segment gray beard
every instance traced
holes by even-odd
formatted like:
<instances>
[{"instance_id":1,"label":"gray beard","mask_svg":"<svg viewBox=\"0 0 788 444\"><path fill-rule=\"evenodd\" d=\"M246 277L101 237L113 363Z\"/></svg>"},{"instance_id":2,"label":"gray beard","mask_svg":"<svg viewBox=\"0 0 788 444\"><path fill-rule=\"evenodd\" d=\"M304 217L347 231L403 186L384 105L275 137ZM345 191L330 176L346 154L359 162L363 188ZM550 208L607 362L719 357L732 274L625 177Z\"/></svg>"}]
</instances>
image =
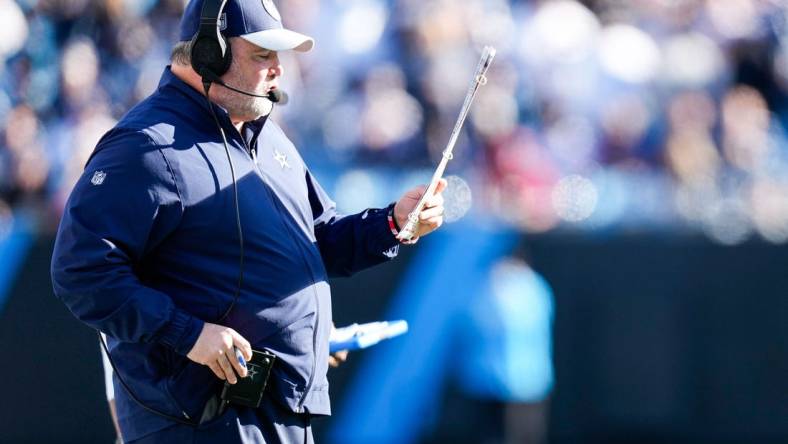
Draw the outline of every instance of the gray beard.
<instances>
[{"instance_id":1,"label":"gray beard","mask_svg":"<svg viewBox=\"0 0 788 444\"><path fill-rule=\"evenodd\" d=\"M228 90L227 104L226 109L231 116L243 117L245 121L249 121L258 119L270 113L272 109L272 104L268 99L251 97L245 96Z\"/></svg>"},{"instance_id":2,"label":"gray beard","mask_svg":"<svg viewBox=\"0 0 788 444\"><path fill-rule=\"evenodd\" d=\"M221 86L218 86L214 97L217 104L221 105L228 113L231 117L240 118L244 121L251 121L267 115L272 111L273 105L271 101L265 98L252 97L235 92ZM252 93L260 94L254 90L254 86L231 70L226 83L234 88Z\"/></svg>"}]
</instances>

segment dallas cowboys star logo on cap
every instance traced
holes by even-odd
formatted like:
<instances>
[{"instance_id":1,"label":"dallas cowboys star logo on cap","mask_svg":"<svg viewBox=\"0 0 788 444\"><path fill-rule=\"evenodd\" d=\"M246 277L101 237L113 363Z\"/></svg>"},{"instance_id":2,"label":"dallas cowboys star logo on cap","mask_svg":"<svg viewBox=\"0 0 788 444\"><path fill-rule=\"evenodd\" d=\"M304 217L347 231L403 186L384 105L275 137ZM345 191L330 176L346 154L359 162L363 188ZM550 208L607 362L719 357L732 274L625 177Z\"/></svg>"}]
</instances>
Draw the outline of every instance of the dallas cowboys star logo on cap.
<instances>
[{"instance_id":1,"label":"dallas cowboys star logo on cap","mask_svg":"<svg viewBox=\"0 0 788 444\"><path fill-rule=\"evenodd\" d=\"M306 52L312 49L314 45L314 39L308 36L284 27L282 21L282 17L274 0L222 0L221 19L218 27L225 37L240 37L257 46L273 51L289 51ZM190 41L198 34L202 21L202 6L209 3L205 0L189 0L187 4L181 21L179 38L181 42Z\"/></svg>"},{"instance_id":2,"label":"dallas cowboys star logo on cap","mask_svg":"<svg viewBox=\"0 0 788 444\"><path fill-rule=\"evenodd\" d=\"M277 8L273 2L273 0L262 0L262 3L267 12L277 21L281 21L281 16Z\"/></svg>"}]
</instances>

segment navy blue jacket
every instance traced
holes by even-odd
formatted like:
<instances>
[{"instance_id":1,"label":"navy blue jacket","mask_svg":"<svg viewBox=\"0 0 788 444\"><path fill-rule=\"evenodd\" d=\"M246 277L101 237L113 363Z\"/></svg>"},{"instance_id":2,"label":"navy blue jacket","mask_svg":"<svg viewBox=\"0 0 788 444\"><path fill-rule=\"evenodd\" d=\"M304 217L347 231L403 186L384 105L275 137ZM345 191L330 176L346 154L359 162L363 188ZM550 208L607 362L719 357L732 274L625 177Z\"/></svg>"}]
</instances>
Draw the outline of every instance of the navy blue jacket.
<instances>
[{"instance_id":1,"label":"navy blue jacket","mask_svg":"<svg viewBox=\"0 0 788 444\"><path fill-rule=\"evenodd\" d=\"M79 320L108 335L110 352L118 373L145 405L179 418L198 419L208 398L219 391L222 383L207 367L186 359L205 322L216 322L231 304L238 285L239 247L231 172L221 137L204 97L166 69L156 92L135 107L99 141L65 208L52 259L52 276L55 293ZM266 393L297 413L330 414L327 379L328 337L332 323L329 276L347 275L395 257L399 245L389 229L385 209L371 209L355 216L338 216L334 204L307 169L294 146L274 122L265 118L246 124L240 135L223 109L212 104L226 133L235 170L244 243L244 275L239 300L221 324L235 329L257 349L267 349L279 356ZM115 379L117 408L124 439L132 440L172 425L171 421L147 411L133 401Z\"/></svg>"}]
</instances>

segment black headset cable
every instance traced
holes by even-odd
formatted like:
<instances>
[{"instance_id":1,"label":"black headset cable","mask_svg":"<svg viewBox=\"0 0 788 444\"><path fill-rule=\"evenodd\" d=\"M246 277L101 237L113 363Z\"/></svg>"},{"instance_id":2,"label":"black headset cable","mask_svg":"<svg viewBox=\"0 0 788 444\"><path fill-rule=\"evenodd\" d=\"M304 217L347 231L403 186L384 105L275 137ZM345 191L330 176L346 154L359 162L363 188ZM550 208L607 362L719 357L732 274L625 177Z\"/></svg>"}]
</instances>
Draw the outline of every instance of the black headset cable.
<instances>
[{"instance_id":1,"label":"black headset cable","mask_svg":"<svg viewBox=\"0 0 788 444\"><path fill-rule=\"evenodd\" d=\"M237 288L233 299L230 305L222 315L216 322L218 323L226 319L229 314L236 304L240 296L243 281L244 259L244 246L243 233L240 214L240 208L238 190L233 161L232 161L226 136L224 130L219 121L215 111L209 98L209 93L211 81L207 80L203 80L203 84L207 105L221 135L223 142L227 158L230 166L231 176L233 186L237 228L239 241L239 272ZM203 79L207 78L203 75Z\"/></svg>"}]
</instances>

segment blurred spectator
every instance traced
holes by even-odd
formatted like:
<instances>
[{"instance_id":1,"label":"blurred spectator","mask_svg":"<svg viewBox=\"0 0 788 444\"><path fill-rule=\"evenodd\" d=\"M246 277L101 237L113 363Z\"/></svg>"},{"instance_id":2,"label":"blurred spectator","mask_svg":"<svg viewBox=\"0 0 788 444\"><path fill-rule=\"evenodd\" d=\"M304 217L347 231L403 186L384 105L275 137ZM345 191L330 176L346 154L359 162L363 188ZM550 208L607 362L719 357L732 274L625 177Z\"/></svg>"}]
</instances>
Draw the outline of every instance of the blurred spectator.
<instances>
[{"instance_id":1,"label":"blurred spectator","mask_svg":"<svg viewBox=\"0 0 788 444\"><path fill-rule=\"evenodd\" d=\"M553 387L552 346L553 294L547 282L520 258L512 256L500 259L490 270L489 293L476 296L468 307L467 318L463 320L463 351L459 370L461 389L469 396L500 407L501 421L492 421L493 424L503 424L503 428L493 427L498 430L484 430L492 424L474 424L479 441L504 443L535 444L547 442L547 429L548 399Z\"/></svg>"},{"instance_id":2,"label":"blurred spectator","mask_svg":"<svg viewBox=\"0 0 788 444\"><path fill-rule=\"evenodd\" d=\"M10 111L6 119L6 130L3 142L5 162L2 177L6 178L7 182L3 184L4 196L12 204L41 195L48 175L48 160L43 150L40 123L36 114L28 105L20 104Z\"/></svg>"}]
</instances>

